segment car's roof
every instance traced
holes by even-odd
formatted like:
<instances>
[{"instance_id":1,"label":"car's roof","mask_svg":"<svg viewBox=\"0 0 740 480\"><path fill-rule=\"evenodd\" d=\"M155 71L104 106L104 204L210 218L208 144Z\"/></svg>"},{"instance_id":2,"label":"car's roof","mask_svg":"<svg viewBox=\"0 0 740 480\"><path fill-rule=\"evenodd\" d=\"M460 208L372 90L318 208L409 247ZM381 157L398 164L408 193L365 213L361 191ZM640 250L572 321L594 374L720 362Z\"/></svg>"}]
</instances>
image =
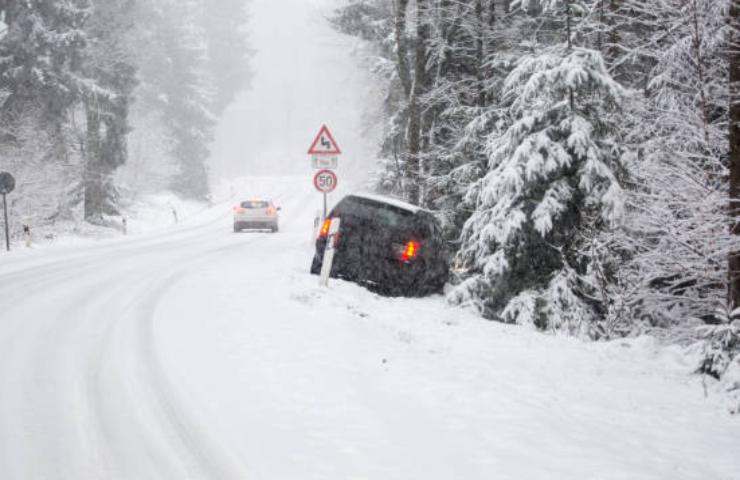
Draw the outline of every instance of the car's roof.
<instances>
[{"instance_id":1,"label":"car's roof","mask_svg":"<svg viewBox=\"0 0 740 480\"><path fill-rule=\"evenodd\" d=\"M354 193L350 195L355 197L362 198L394 206L394 207L402 209L414 214L420 211L426 211L425 209L396 198L372 193L360 192L362 193Z\"/></svg>"}]
</instances>

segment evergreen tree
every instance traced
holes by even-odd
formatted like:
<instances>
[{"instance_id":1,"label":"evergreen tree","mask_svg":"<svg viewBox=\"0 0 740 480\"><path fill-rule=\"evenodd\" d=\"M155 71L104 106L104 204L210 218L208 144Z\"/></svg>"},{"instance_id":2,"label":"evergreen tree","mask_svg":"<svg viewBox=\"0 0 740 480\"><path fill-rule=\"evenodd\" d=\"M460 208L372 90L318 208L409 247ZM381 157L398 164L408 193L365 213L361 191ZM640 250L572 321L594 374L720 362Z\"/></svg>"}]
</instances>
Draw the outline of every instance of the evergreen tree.
<instances>
[{"instance_id":1,"label":"evergreen tree","mask_svg":"<svg viewBox=\"0 0 740 480\"><path fill-rule=\"evenodd\" d=\"M492 138L489 144L489 171L470 193L477 209L465 226L461 255L475 273L460 287L454 297L456 301L474 300L490 316L504 321L534 324L542 328L564 329L573 333L596 336L591 326L603 312L588 257L582 254L579 235L590 221L605 226L620 216L622 191L618 179L623 154L619 140L611 134L616 130L603 113L619 108L626 92L610 77L599 52L575 47L559 46L522 58L503 86L502 96L509 99L508 109L511 123L502 136Z\"/></svg>"},{"instance_id":2,"label":"evergreen tree","mask_svg":"<svg viewBox=\"0 0 740 480\"><path fill-rule=\"evenodd\" d=\"M203 4L198 0L174 2L168 0L144 6L149 16L146 37L149 43L147 53L139 62L147 91L144 95L149 105L156 110L165 126L176 171L171 180L171 189L186 198L205 199L209 192L209 180L206 162L209 156L209 144L212 140L216 118L212 112L215 90L208 66L207 44L204 31L199 20L203 12Z\"/></svg>"},{"instance_id":3,"label":"evergreen tree","mask_svg":"<svg viewBox=\"0 0 740 480\"><path fill-rule=\"evenodd\" d=\"M0 111L1 118L4 123L11 123L28 111L36 111L36 120L39 126L49 137L53 147L48 153L50 161L66 160L70 138L69 130L65 129L70 108L80 99L81 95L95 89L94 83L81 76L83 52L87 45L84 25L92 11L90 0L71 0L62 2L55 0L37 0L33 1L7 1L0 4L0 12L7 30L0 43L0 89L6 93Z\"/></svg>"},{"instance_id":4,"label":"evergreen tree","mask_svg":"<svg viewBox=\"0 0 740 480\"><path fill-rule=\"evenodd\" d=\"M90 44L85 56L85 70L99 87L84 94L84 105L86 118L84 188L84 215L87 220L97 220L102 214L113 215L118 213L116 188L113 183L113 173L128 160L127 135L130 131L129 120L129 111L136 84L136 69L133 64L134 54L131 50L130 35L133 30L133 0L96 0L95 9L86 29Z\"/></svg>"},{"instance_id":5,"label":"evergreen tree","mask_svg":"<svg viewBox=\"0 0 740 480\"><path fill-rule=\"evenodd\" d=\"M207 46L208 62L208 70L213 80L215 92L213 98L212 111L216 114L220 115L228 105L232 103L238 94L248 88L252 73L249 68L248 61L253 53L248 44L245 30L248 18L246 8L248 4L245 0L204 0L204 8L202 19Z\"/></svg>"}]
</instances>

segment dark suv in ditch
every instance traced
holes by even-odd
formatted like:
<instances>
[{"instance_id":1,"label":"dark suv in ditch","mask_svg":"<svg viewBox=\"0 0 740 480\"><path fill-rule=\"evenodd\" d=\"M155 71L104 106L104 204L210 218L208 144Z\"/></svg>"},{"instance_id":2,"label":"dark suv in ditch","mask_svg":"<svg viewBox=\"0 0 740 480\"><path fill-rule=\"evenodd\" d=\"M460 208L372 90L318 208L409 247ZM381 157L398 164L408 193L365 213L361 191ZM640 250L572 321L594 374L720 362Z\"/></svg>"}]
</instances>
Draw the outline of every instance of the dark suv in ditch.
<instances>
[{"instance_id":1,"label":"dark suv in ditch","mask_svg":"<svg viewBox=\"0 0 740 480\"><path fill-rule=\"evenodd\" d=\"M419 207L388 197L369 194L353 194L345 197L333 208L321 228L316 243L316 249L310 272L316 274L320 273L330 225L333 218L341 219L331 276L348 280L361 284L378 293L394 296L423 296L441 291L448 278L448 253L439 223L432 213Z\"/></svg>"}]
</instances>

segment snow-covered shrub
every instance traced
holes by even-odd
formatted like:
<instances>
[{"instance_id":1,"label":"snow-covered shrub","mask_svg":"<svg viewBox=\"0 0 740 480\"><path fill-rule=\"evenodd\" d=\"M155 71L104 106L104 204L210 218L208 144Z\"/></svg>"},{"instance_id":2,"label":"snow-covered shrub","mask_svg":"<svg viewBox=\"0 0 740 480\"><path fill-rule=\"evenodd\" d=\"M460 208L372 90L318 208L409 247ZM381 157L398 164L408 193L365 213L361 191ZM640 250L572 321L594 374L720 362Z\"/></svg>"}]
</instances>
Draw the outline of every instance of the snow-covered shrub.
<instances>
[{"instance_id":1,"label":"snow-covered shrub","mask_svg":"<svg viewBox=\"0 0 740 480\"><path fill-rule=\"evenodd\" d=\"M722 378L722 386L728 397L729 405L729 409L732 414L740 414L740 356L736 356L734 360L725 372Z\"/></svg>"},{"instance_id":2,"label":"snow-covered shrub","mask_svg":"<svg viewBox=\"0 0 740 480\"><path fill-rule=\"evenodd\" d=\"M714 324L700 327L699 332L702 339L702 353L697 372L708 375L721 380L721 388L727 393L732 413L740 413L740 308L730 312L725 309L718 309L714 317Z\"/></svg>"},{"instance_id":3,"label":"snow-covered shrub","mask_svg":"<svg viewBox=\"0 0 740 480\"><path fill-rule=\"evenodd\" d=\"M703 340L703 348L701 361L698 372L720 379L727 372L732 362L740 353L740 308L728 314L725 310L719 309L715 315L716 324L703 326L698 329Z\"/></svg>"},{"instance_id":4,"label":"snow-covered shrub","mask_svg":"<svg viewBox=\"0 0 740 480\"><path fill-rule=\"evenodd\" d=\"M624 153L612 113L618 111L627 93L609 76L599 51L560 46L523 57L504 83L502 95L508 105L509 126L503 135L489 138L489 172L471 191L468 201L476 210L465 225L460 256L469 269L471 277L449 296L454 303L477 298L486 316L500 320L533 323L540 327L566 331L580 335L594 336L591 325L603 316L603 299L599 298L589 258L582 254L582 232L589 219L595 219L598 228L605 228L619 219L623 211L623 192L618 180Z\"/></svg>"}]
</instances>

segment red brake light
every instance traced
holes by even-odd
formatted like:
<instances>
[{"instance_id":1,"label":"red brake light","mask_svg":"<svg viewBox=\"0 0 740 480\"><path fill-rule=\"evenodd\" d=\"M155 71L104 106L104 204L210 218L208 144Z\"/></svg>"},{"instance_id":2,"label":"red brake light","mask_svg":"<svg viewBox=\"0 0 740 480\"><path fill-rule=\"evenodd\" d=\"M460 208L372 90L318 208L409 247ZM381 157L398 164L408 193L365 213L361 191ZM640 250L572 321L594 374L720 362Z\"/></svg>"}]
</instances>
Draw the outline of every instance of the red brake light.
<instances>
[{"instance_id":1,"label":"red brake light","mask_svg":"<svg viewBox=\"0 0 740 480\"><path fill-rule=\"evenodd\" d=\"M276 210L272 207L268 207L266 211L267 215L274 215L276 214Z\"/></svg>"},{"instance_id":2,"label":"red brake light","mask_svg":"<svg viewBox=\"0 0 740 480\"><path fill-rule=\"evenodd\" d=\"M410 260L414 258L418 255L420 244L415 241L408 241L401 255L401 260L406 261Z\"/></svg>"},{"instance_id":3,"label":"red brake light","mask_svg":"<svg viewBox=\"0 0 740 480\"><path fill-rule=\"evenodd\" d=\"M235 213L240 214L238 213L243 213L244 209L238 206L235 206L233 209Z\"/></svg>"},{"instance_id":4,"label":"red brake light","mask_svg":"<svg viewBox=\"0 0 740 480\"><path fill-rule=\"evenodd\" d=\"M323 238L327 237L329 232L332 220L331 218L327 218L322 225L322 226L319 233L319 238Z\"/></svg>"}]
</instances>

